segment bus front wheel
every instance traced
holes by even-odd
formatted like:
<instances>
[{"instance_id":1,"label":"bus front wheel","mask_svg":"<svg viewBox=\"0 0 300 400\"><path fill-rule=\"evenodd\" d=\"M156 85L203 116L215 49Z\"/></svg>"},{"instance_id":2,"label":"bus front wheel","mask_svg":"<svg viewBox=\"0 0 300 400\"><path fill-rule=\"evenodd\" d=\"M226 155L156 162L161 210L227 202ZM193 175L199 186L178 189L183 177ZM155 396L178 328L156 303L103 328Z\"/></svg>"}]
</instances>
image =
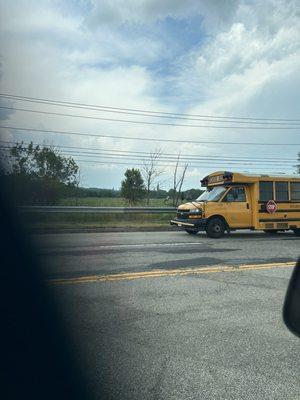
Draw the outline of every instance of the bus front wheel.
<instances>
[{"instance_id":1,"label":"bus front wheel","mask_svg":"<svg viewBox=\"0 0 300 400\"><path fill-rule=\"evenodd\" d=\"M206 231L208 237L213 238L219 238L223 237L225 230L225 224L223 220L220 218L217 217L210 219L207 224Z\"/></svg>"},{"instance_id":2,"label":"bus front wheel","mask_svg":"<svg viewBox=\"0 0 300 400\"><path fill-rule=\"evenodd\" d=\"M297 236L300 236L300 228L295 228L294 230L294 234Z\"/></svg>"}]
</instances>

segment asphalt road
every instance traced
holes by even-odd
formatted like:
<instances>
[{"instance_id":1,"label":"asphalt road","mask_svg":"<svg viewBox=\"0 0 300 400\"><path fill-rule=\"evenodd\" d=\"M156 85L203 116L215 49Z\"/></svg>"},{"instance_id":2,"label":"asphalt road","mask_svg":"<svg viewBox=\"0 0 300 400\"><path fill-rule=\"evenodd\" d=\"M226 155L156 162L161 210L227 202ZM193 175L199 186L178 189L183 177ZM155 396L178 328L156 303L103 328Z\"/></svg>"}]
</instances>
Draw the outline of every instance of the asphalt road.
<instances>
[{"instance_id":1,"label":"asphalt road","mask_svg":"<svg viewBox=\"0 0 300 400\"><path fill-rule=\"evenodd\" d=\"M46 235L36 236L42 265L50 281L50 287L61 306L61 312L69 333L73 338L74 348L92 391L99 396L104 393L107 399L300 399L299 369L300 361L300 341L287 330L282 321L282 304L292 268L288 262L294 262L299 254L299 239L290 234L281 234L273 238L261 233L234 233L220 240L207 239L204 235L191 236L176 232L104 233Z\"/></svg>"},{"instance_id":2,"label":"asphalt road","mask_svg":"<svg viewBox=\"0 0 300 400\"><path fill-rule=\"evenodd\" d=\"M209 239L203 234L189 235L182 231L130 232L108 233L78 233L36 236L39 251L43 258L46 273L51 277L71 277L92 274L102 274L139 271L149 271L159 269L166 269L219 265L230 265L292 261L296 260L300 254L300 238L291 233L283 233L270 237L263 233L253 232L235 232L220 239Z\"/></svg>"}]
</instances>

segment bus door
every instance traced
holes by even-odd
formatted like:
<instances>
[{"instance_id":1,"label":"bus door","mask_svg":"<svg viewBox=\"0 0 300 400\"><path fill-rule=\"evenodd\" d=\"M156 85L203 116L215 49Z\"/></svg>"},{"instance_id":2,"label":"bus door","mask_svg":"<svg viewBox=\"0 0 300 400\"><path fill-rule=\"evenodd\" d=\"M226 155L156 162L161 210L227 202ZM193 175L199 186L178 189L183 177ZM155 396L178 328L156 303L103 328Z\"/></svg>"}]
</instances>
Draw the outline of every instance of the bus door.
<instances>
[{"instance_id":1,"label":"bus door","mask_svg":"<svg viewBox=\"0 0 300 400\"><path fill-rule=\"evenodd\" d=\"M230 227L234 228L243 228L252 226L252 212L250 200L250 196L249 189L244 186L235 186L230 188L230 189L222 200L224 213L223 213L226 220Z\"/></svg>"}]
</instances>

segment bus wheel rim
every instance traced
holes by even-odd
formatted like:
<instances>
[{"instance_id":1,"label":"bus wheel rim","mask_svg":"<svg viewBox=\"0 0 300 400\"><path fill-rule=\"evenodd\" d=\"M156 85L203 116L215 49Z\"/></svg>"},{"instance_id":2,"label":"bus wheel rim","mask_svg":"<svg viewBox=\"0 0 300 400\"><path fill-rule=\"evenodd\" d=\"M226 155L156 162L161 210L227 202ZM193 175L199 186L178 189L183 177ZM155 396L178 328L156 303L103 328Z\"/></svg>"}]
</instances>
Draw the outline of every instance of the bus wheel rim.
<instances>
[{"instance_id":1,"label":"bus wheel rim","mask_svg":"<svg viewBox=\"0 0 300 400\"><path fill-rule=\"evenodd\" d=\"M218 233L219 233L221 229L220 230L220 225L219 224L215 224L214 229L215 232Z\"/></svg>"}]
</instances>

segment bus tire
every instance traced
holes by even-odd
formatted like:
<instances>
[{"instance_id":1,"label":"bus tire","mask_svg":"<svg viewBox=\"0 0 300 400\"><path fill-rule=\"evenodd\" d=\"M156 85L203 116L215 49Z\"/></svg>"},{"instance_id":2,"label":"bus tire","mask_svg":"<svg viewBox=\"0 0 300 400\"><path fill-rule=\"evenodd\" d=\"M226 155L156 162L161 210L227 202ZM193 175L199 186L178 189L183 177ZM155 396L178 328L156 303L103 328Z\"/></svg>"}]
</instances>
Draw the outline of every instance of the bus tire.
<instances>
[{"instance_id":1,"label":"bus tire","mask_svg":"<svg viewBox=\"0 0 300 400\"><path fill-rule=\"evenodd\" d=\"M300 236L300 228L296 228L293 230L295 235L298 236Z\"/></svg>"},{"instance_id":2,"label":"bus tire","mask_svg":"<svg viewBox=\"0 0 300 400\"><path fill-rule=\"evenodd\" d=\"M199 231L194 229L185 229L185 230L188 234L193 235L197 234Z\"/></svg>"},{"instance_id":3,"label":"bus tire","mask_svg":"<svg viewBox=\"0 0 300 400\"><path fill-rule=\"evenodd\" d=\"M218 217L212 217L208 222L206 228L206 233L208 237L213 238L220 238L224 236L225 228L226 228L225 225L224 221L220 218Z\"/></svg>"},{"instance_id":4,"label":"bus tire","mask_svg":"<svg viewBox=\"0 0 300 400\"><path fill-rule=\"evenodd\" d=\"M274 235L278 233L278 230L274 229L269 229L271 230L264 230L265 233L269 235Z\"/></svg>"}]
</instances>

